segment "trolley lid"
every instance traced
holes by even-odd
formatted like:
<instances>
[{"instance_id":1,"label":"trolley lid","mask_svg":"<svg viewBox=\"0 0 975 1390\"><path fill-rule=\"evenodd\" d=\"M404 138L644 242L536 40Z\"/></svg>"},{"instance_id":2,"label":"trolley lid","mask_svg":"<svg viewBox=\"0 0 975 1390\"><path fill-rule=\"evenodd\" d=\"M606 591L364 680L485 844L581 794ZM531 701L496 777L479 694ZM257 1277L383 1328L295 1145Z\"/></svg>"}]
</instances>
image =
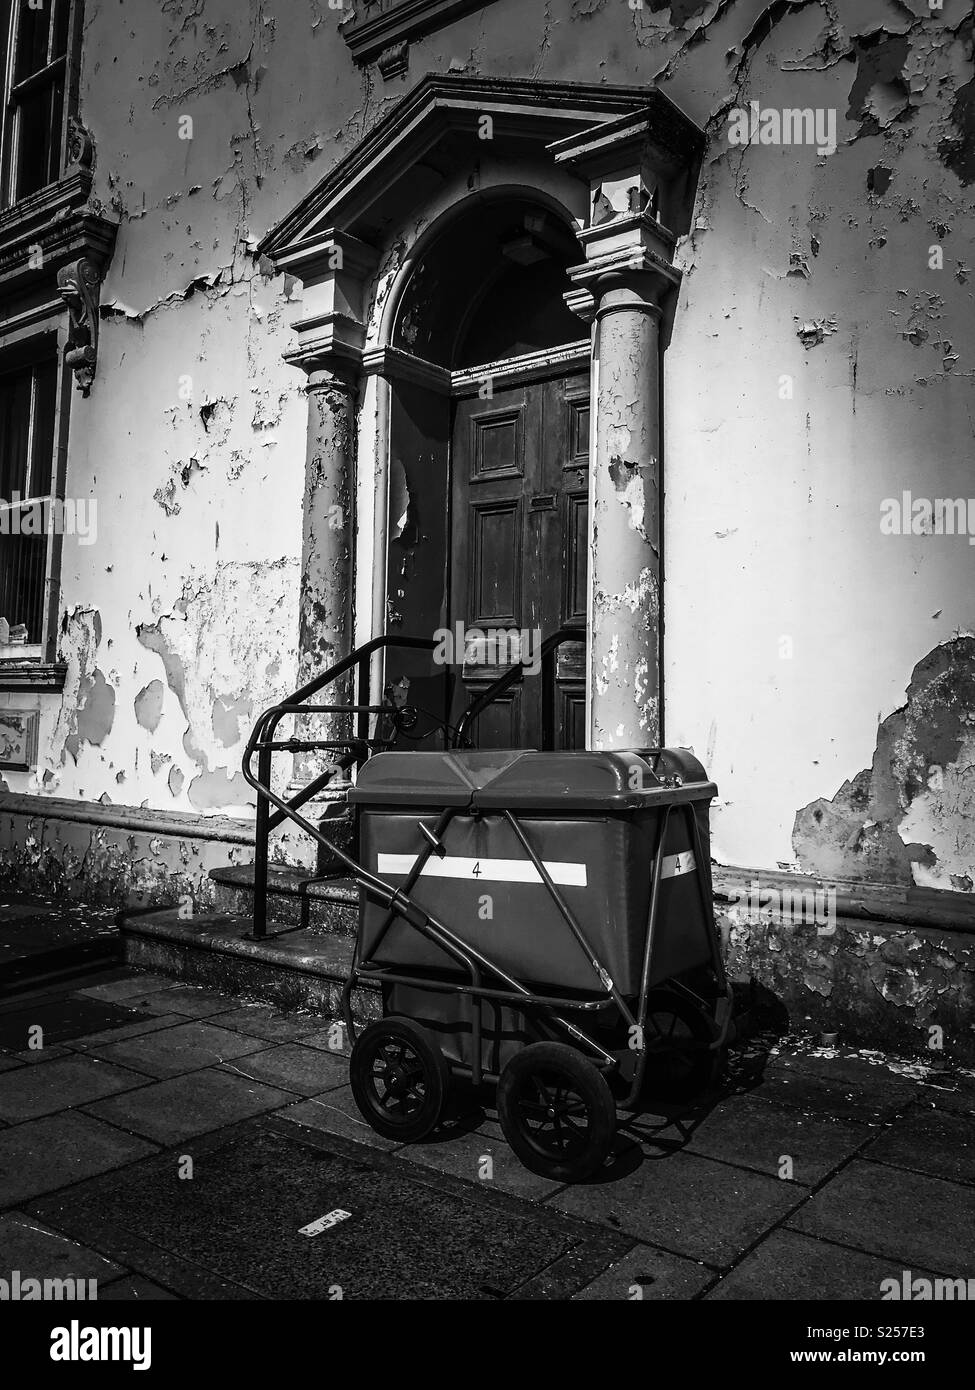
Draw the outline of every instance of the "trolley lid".
<instances>
[{"instance_id":1,"label":"trolley lid","mask_svg":"<svg viewBox=\"0 0 975 1390\"><path fill-rule=\"evenodd\" d=\"M554 752L457 750L449 752L386 752L375 755L362 768L348 799L355 804L378 806L427 804L484 810L513 808L585 812L635 810L648 805L712 797L717 793L698 760L685 749L644 749L597 752L567 750Z\"/></svg>"},{"instance_id":2,"label":"trolley lid","mask_svg":"<svg viewBox=\"0 0 975 1390\"><path fill-rule=\"evenodd\" d=\"M473 795L472 806L479 810L510 808L580 811L626 811L678 800L710 798L717 792L700 763L686 750L650 750L527 752Z\"/></svg>"},{"instance_id":3,"label":"trolley lid","mask_svg":"<svg viewBox=\"0 0 975 1390\"><path fill-rule=\"evenodd\" d=\"M496 751L465 750L461 751L393 751L377 753L360 769L355 785L347 795L350 802L363 805L414 805L418 803L457 807L469 807L475 790L491 780L512 763L526 755L520 750L500 750Z\"/></svg>"}]
</instances>

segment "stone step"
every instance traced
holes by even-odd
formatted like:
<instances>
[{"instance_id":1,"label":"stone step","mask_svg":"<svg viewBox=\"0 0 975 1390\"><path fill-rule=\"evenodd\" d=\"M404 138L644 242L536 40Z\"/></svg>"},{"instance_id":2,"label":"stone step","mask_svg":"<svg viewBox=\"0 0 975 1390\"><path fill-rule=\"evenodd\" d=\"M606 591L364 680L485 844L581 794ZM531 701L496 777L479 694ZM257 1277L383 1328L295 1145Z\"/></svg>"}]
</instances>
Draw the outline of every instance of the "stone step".
<instances>
[{"instance_id":1,"label":"stone step","mask_svg":"<svg viewBox=\"0 0 975 1390\"><path fill-rule=\"evenodd\" d=\"M340 1017L340 995L351 968L354 940L350 936L299 929L272 929L261 942L253 938L253 918L248 914L199 914L186 921L177 908L119 914L118 921L126 963L229 994L243 995L271 1002L284 1010L305 1009L328 1018ZM382 1015L378 989L367 985L353 991L353 1015L357 1021L367 1022Z\"/></svg>"},{"instance_id":2,"label":"stone step","mask_svg":"<svg viewBox=\"0 0 975 1390\"><path fill-rule=\"evenodd\" d=\"M268 925L304 926L314 934L350 936L356 931L359 898L356 883L346 876L308 884L304 906L302 887L309 879L309 871L282 865L271 865L268 872ZM251 916L253 912L254 864L221 867L211 870L209 876L215 887L215 908L218 913L231 916Z\"/></svg>"}]
</instances>

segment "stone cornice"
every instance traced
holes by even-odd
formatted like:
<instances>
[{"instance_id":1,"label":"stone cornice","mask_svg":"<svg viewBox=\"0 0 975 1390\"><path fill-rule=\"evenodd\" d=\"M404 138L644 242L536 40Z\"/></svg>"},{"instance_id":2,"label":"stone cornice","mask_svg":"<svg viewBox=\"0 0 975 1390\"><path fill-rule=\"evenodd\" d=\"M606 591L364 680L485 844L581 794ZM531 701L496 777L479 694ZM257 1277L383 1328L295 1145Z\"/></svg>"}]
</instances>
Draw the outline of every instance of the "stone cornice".
<instances>
[{"instance_id":1,"label":"stone cornice","mask_svg":"<svg viewBox=\"0 0 975 1390\"><path fill-rule=\"evenodd\" d=\"M57 693L63 690L67 668L64 663L50 663L39 660L20 660L3 658L0 662L0 692L49 691Z\"/></svg>"},{"instance_id":2,"label":"stone cornice","mask_svg":"<svg viewBox=\"0 0 975 1390\"><path fill-rule=\"evenodd\" d=\"M394 45L418 38L474 10L483 8L492 0L358 0L358 5L352 17L341 25L340 31L356 63L365 64L377 59L384 50Z\"/></svg>"},{"instance_id":3,"label":"stone cornice","mask_svg":"<svg viewBox=\"0 0 975 1390\"><path fill-rule=\"evenodd\" d=\"M368 375L379 375L391 380L406 381L434 391L442 395L449 395L451 390L451 372L445 368L414 356L395 347L387 346L373 349L364 354L362 362L364 372Z\"/></svg>"},{"instance_id":4,"label":"stone cornice","mask_svg":"<svg viewBox=\"0 0 975 1390\"><path fill-rule=\"evenodd\" d=\"M87 203L92 182L91 169L81 164L73 167L59 180L0 210L0 247L4 246L11 238L29 234L32 229L42 228L64 215L64 211Z\"/></svg>"},{"instance_id":5,"label":"stone cornice","mask_svg":"<svg viewBox=\"0 0 975 1390\"><path fill-rule=\"evenodd\" d=\"M621 162L636 162L648 156L659 171L673 174L690 165L701 154L705 142L703 133L673 103L648 99L642 110L626 113L595 128L554 143L549 148L555 163L583 168L589 176L607 171Z\"/></svg>"},{"instance_id":6,"label":"stone cornice","mask_svg":"<svg viewBox=\"0 0 975 1390\"><path fill-rule=\"evenodd\" d=\"M91 180L89 170L77 168L60 182L0 212L0 294L4 297L30 288L41 280L53 281L60 267L83 258L93 262L102 274L114 250L117 225L87 203Z\"/></svg>"}]
</instances>

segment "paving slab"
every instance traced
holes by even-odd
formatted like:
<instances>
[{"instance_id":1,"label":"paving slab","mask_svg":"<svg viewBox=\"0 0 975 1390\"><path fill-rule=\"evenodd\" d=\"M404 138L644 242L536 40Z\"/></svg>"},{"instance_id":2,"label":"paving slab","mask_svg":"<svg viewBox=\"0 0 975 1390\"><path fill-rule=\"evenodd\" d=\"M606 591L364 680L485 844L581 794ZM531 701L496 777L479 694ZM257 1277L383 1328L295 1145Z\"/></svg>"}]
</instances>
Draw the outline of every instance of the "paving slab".
<instances>
[{"instance_id":1,"label":"paving slab","mask_svg":"<svg viewBox=\"0 0 975 1390\"><path fill-rule=\"evenodd\" d=\"M975 1277L975 1188L856 1159L817 1193L788 1221L788 1227L880 1256L902 1261L905 1268L923 1267L951 1277Z\"/></svg>"},{"instance_id":2,"label":"paving slab","mask_svg":"<svg viewBox=\"0 0 975 1390\"><path fill-rule=\"evenodd\" d=\"M775 1102L748 1096L739 1096L719 1106L694 1126L687 1144L689 1151L730 1162L778 1177L786 1176L783 1160L791 1160L791 1179L807 1187L818 1183L876 1133L871 1127L837 1119L821 1113L811 1114Z\"/></svg>"},{"instance_id":3,"label":"paving slab","mask_svg":"<svg viewBox=\"0 0 975 1390\"><path fill-rule=\"evenodd\" d=\"M311 1096L346 1085L348 1081L348 1063L345 1058L293 1043L276 1046L268 1046L266 1050L225 1063L222 1069L238 1074L250 1077L304 1096Z\"/></svg>"},{"instance_id":4,"label":"paving slab","mask_svg":"<svg viewBox=\"0 0 975 1390\"><path fill-rule=\"evenodd\" d=\"M193 1018L204 1018L234 1009L238 1002L234 996L222 994L199 986L171 984L154 992L141 994L135 998L130 998L128 1002L136 1004L141 1011L157 1014L179 1014Z\"/></svg>"},{"instance_id":5,"label":"paving slab","mask_svg":"<svg viewBox=\"0 0 975 1390\"><path fill-rule=\"evenodd\" d=\"M173 982L169 977L155 974L133 972L121 978L78 990L76 995L104 1001L111 1002L128 1001L140 995L148 995L161 989L171 986Z\"/></svg>"},{"instance_id":6,"label":"paving slab","mask_svg":"<svg viewBox=\"0 0 975 1390\"><path fill-rule=\"evenodd\" d=\"M899 1085L905 1084L906 1078L890 1067L888 1056L878 1051L867 1056L860 1052L844 1052L838 1049L824 1047L793 1051L786 1048L774 1054L771 1060L772 1066L810 1072L826 1080L866 1086L870 1088L890 1082Z\"/></svg>"},{"instance_id":7,"label":"paving slab","mask_svg":"<svg viewBox=\"0 0 975 1390\"><path fill-rule=\"evenodd\" d=\"M116 1278L124 1272L121 1266L92 1250L49 1228L33 1217L19 1211L11 1211L0 1217L0 1277L9 1278L12 1270L19 1270L21 1278L54 1279L72 1278L97 1280L100 1294L102 1284Z\"/></svg>"},{"instance_id":8,"label":"paving slab","mask_svg":"<svg viewBox=\"0 0 975 1390\"><path fill-rule=\"evenodd\" d=\"M448 1178L438 1178L340 1140L304 1139L293 1124L273 1129L261 1121L226 1139L206 1139L193 1181L180 1181L169 1154L139 1166L138 1171L89 1185L68 1204L45 1204L76 1224L98 1224L108 1245L137 1239L172 1262L172 1277L161 1282L183 1293L179 1270L197 1269L264 1298L327 1301L341 1291L342 1299L463 1299L486 1301L514 1295L542 1272L575 1254L574 1274L563 1290L568 1297L626 1248L618 1239L546 1210L493 1193L490 1198ZM348 1212L348 1216L314 1234L304 1233L326 1214ZM158 1275L136 1266L134 1272L155 1281Z\"/></svg>"},{"instance_id":9,"label":"paving slab","mask_svg":"<svg viewBox=\"0 0 975 1390\"><path fill-rule=\"evenodd\" d=\"M784 1300L841 1301L856 1300L879 1301L882 1297L882 1280L893 1277L900 1281L902 1266L891 1260L823 1241L789 1230L779 1230L773 1232L714 1288L706 1296L707 1300L730 1301L775 1301Z\"/></svg>"},{"instance_id":10,"label":"paving slab","mask_svg":"<svg viewBox=\"0 0 975 1390\"><path fill-rule=\"evenodd\" d=\"M72 1054L35 1067L24 1067L0 1076L0 1117L12 1124L71 1108L118 1092L132 1089L146 1084L146 1077L138 1073L89 1056Z\"/></svg>"},{"instance_id":11,"label":"paving slab","mask_svg":"<svg viewBox=\"0 0 975 1390\"><path fill-rule=\"evenodd\" d=\"M808 1112L826 1114L838 1119L877 1124L891 1118L910 1102L916 1091L915 1085L884 1070L864 1064L855 1078L812 1068L805 1064L799 1066L793 1058L776 1057L771 1059L759 1084L751 1094L790 1105Z\"/></svg>"},{"instance_id":12,"label":"paving slab","mask_svg":"<svg viewBox=\"0 0 975 1390\"><path fill-rule=\"evenodd\" d=\"M72 1048L66 1045L56 1045L52 1045L35 1049L29 1048L5 1054L5 1058L15 1066L24 1065L32 1065L45 1063L55 1058L72 1055Z\"/></svg>"},{"instance_id":13,"label":"paving slab","mask_svg":"<svg viewBox=\"0 0 975 1390\"><path fill-rule=\"evenodd\" d=\"M267 1046L265 1040L248 1037L203 1021L191 1021L163 1031L109 1044L99 1045L94 1051L102 1059L124 1065L158 1078L170 1077L211 1066L263 1049Z\"/></svg>"},{"instance_id":14,"label":"paving slab","mask_svg":"<svg viewBox=\"0 0 975 1390\"><path fill-rule=\"evenodd\" d=\"M797 1185L684 1152L657 1158L646 1158L632 1171L613 1183L590 1182L569 1187L550 1199L550 1204L575 1216L604 1223L635 1238L684 1256L716 1265L726 1265L787 1215L805 1195Z\"/></svg>"},{"instance_id":15,"label":"paving slab","mask_svg":"<svg viewBox=\"0 0 975 1390\"><path fill-rule=\"evenodd\" d=\"M383 1150L392 1150L400 1147L397 1142L385 1138L372 1129L360 1113L348 1085L290 1105L280 1112L280 1118L297 1123L325 1134L335 1134Z\"/></svg>"},{"instance_id":16,"label":"paving slab","mask_svg":"<svg viewBox=\"0 0 975 1390\"><path fill-rule=\"evenodd\" d=\"M138 1018L138 1013L129 1007L80 996L38 998L20 1001L0 1012L0 1046L9 1052L17 1054L36 1050L31 1043L40 1038L44 1050L94 1031L131 1023Z\"/></svg>"},{"instance_id":17,"label":"paving slab","mask_svg":"<svg viewBox=\"0 0 975 1390\"><path fill-rule=\"evenodd\" d=\"M322 1019L316 1016L283 1013L270 1005L244 1004L216 1016L212 1020L221 1026L252 1036L275 1042L286 1042L302 1040L322 1032Z\"/></svg>"},{"instance_id":18,"label":"paving slab","mask_svg":"<svg viewBox=\"0 0 975 1390\"><path fill-rule=\"evenodd\" d=\"M82 1113L69 1112L16 1125L0 1132L0 1206L15 1206L30 1198L50 1192L156 1152L155 1146Z\"/></svg>"},{"instance_id":19,"label":"paving slab","mask_svg":"<svg viewBox=\"0 0 975 1390\"><path fill-rule=\"evenodd\" d=\"M975 1076L961 1075L955 1077L923 1083L918 1092L918 1100L932 1104L937 1108L964 1114L975 1114Z\"/></svg>"},{"instance_id":20,"label":"paving slab","mask_svg":"<svg viewBox=\"0 0 975 1390\"><path fill-rule=\"evenodd\" d=\"M458 1125L437 1133L434 1138L418 1144L409 1144L397 1150L397 1156L405 1161L452 1174L474 1184L488 1186L525 1198L539 1200L559 1190L562 1184L532 1173L522 1165L502 1138L491 1138L479 1132Z\"/></svg>"},{"instance_id":21,"label":"paving slab","mask_svg":"<svg viewBox=\"0 0 975 1390\"><path fill-rule=\"evenodd\" d=\"M239 1076L234 1076L214 1069L171 1078L98 1102L86 1108L89 1114L166 1145L178 1143L283 1105L294 1098L288 1093Z\"/></svg>"},{"instance_id":22,"label":"paving slab","mask_svg":"<svg viewBox=\"0 0 975 1390\"><path fill-rule=\"evenodd\" d=\"M863 1157L954 1181L975 1184L975 1117L936 1109L927 1105L917 1105L874 1139L863 1152Z\"/></svg>"},{"instance_id":23,"label":"paving slab","mask_svg":"<svg viewBox=\"0 0 975 1390\"><path fill-rule=\"evenodd\" d=\"M185 1015L176 1014L162 1015L145 1015L137 1016L134 1022L84 1035L70 1040L69 1047L74 1050L85 1051L98 1047L105 1043L112 1043L142 1036L187 1022Z\"/></svg>"},{"instance_id":24,"label":"paving slab","mask_svg":"<svg viewBox=\"0 0 975 1390\"><path fill-rule=\"evenodd\" d=\"M348 1042L348 1035L344 1025L340 1029L336 1029L334 1022L326 1027L320 1027L317 1031L310 1033L302 1038L303 1045L330 1052L348 1058L351 1054L351 1047ZM341 1040L340 1044L336 1045L337 1038Z\"/></svg>"},{"instance_id":25,"label":"paving slab","mask_svg":"<svg viewBox=\"0 0 975 1390\"><path fill-rule=\"evenodd\" d=\"M621 1259L615 1262L595 1280L573 1296L579 1301L656 1301L693 1299L715 1279L715 1272L704 1265L640 1244Z\"/></svg>"},{"instance_id":26,"label":"paving slab","mask_svg":"<svg viewBox=\"0 0 975 1390\"><path fill-rule=\"evenodd\" d=\"M0 1073L15 1069L23 1065L19 1059L13 1056L5 1054L0 1054Z\"/></svg>"}]
</instances>

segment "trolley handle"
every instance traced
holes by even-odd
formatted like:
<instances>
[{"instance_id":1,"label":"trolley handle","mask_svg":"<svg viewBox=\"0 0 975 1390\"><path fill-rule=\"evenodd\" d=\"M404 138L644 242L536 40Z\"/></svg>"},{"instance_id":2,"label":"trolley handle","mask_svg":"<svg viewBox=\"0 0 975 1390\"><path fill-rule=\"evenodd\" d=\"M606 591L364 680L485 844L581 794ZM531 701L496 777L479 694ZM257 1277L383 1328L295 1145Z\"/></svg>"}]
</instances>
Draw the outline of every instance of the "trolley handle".
<instances>
[{"instance_id":1,"label":"trolley handle","mask_svg":"<svg viewBox=\"0 0 975 1390\"><path fill-rule=\"evenodd\" d=\"M585 640L585 627L568 624L542 641L540 650L541 670L543 681L543 744L546 749L554 746L554 686L555 666L554 653L564 642ZM516 682L522 679L529 666L534 664L534 659L530 661L522 659L514 663L469 704L463 713L456 727L453 748L470 747L469 728L483 711Z\"/></svg>"}]
</instances>

